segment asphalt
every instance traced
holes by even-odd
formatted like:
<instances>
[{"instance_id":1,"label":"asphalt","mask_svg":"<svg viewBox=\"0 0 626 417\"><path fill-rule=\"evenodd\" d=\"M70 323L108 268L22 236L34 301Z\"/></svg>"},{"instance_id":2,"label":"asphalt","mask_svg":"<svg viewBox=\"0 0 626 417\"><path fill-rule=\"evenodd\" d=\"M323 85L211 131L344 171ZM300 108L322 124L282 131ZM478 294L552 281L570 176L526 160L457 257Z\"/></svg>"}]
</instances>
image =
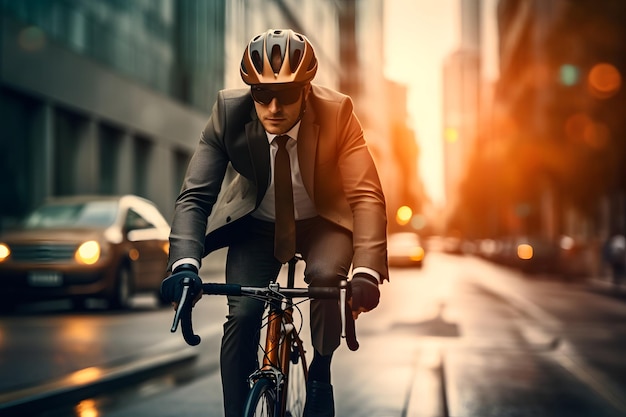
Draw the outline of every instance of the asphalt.
<instances>
[{"instance_id":1,"label":"asphalt","mask_svg":"<svg viewBox=\"0 0 626 417\"><path fill-rule=\"evenodd\" d=\"M198 350L187 346L181 339L180 344L172 344L164 346L162 351L156 351L152 354L128 358L122 361L105 364L99 366L100 371L97 375L89 376L89 368L84 369L84 378L75 378L76 372L68 376L34 386L10 392L0 393L0 416L5 417L31 415L42 410L78 402L103 392L112 387L118 387L132 384L177 368L184 364L194 362L198 357ZM602 293L608 296L613 296L626 299L626 284L616 286L605 279L592 278L586 280L589 290ZM200 336L208 336L202 334L202 329L198 329Z\"/></svg>"}]
</instances>

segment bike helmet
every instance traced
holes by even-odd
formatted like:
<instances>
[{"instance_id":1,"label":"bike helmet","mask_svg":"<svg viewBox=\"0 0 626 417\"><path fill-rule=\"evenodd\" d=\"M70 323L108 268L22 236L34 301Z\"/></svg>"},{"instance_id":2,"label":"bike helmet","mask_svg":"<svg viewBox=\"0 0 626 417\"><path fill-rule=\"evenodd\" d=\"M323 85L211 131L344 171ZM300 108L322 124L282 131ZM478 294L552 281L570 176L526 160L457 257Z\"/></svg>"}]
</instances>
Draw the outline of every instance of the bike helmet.
<instances>
[{"instance_id":1,"label":"bike helmet","mask_svg":"<svg viewBox=\"0 0 626 417\"><path fill-rule=\"evenodd\" d=\"M307 83L313 79L317 70L317 60L312 46L306 37L289 29L271 29L251 39L242 57L240 73L243 80L247 85L264 84L295 83Z\"/></svg>"}]
</instances>

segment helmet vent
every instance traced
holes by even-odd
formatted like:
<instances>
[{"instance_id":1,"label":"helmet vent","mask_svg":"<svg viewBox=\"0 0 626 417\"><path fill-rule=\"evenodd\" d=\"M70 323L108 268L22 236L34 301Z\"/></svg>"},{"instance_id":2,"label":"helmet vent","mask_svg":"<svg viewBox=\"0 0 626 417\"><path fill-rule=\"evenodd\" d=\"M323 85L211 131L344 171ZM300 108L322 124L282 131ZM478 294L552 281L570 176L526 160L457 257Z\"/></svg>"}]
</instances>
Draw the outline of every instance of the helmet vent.
<instances>
[{"instance_id":1,"label":"helmet vent","mask_svg":"<svg viewBox=\"0 0 626 417\"><path fill-rule=\"evenodd\" d=\"M262 59L259 52L257 50L253 50L251 54L251 59L253 64L255 68L258 73L262 73L263 64Z\"/></svg>"},{"instance_id":2,"label":"helmet vent","mask_svg":"<svg viewBox=\"0 0 626 417\"><path fill-rule=\"evenodd\" d=\"M296 72L296 71L301 60L302 54L300 49L296 49L298 50L293 51L290 62L291 72Z\"/></svg>"},{"instance_id":3,"label":"helmet vent","mask_svg":"<svg viewBox=\"0 0 626 417\"><path fill-rule=\"evenodd\" d=\"M282 58L281 50L279 45L275 45L272 47L271 54L271 67L274 73L277 74L280 72L280 67L281 69L283 59Z\"/></svg>"}]
</instances>

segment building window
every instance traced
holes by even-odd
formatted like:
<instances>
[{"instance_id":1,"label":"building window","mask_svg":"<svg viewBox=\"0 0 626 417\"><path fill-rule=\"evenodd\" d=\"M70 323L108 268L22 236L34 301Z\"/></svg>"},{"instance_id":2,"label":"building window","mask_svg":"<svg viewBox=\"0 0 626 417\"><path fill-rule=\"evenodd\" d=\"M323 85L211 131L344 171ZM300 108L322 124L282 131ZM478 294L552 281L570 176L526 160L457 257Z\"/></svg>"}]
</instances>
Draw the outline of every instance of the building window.
<instances>
[{"instance_id":1,"label":"building window","mask_svg":"<svg viewBox=\"0 0 626 417\"><path fill-rule=\"evenodd\" d=\"M133 177L134 185L134 193L140 196L148 198L149 192L148 188L149 180L148 182L150 160L153 146L151 141L144 137L136 137L134 143L135 150L134 151L134 162L133 166L134 170L134 179Z\"/></svg>"},{"instance_id":2,"label":"building window","mask_svg":"<svg viewBox=\"0 0 626 417\"><path fill-rule=\"evenodd\" d=\"M79 174L77 167L77 155L80 144L80 126L85 123L77 116L61 109L56 109L54 132L54 195L71 195L75 194L75 185Z\"/></svg>"},{"instance_id":3,"label":"building window","mask_svg":"<svg viewBox=\"0 0 626 417\"><path fill-rule=\"evenodd\" d=\"M192 156L187 152L180 150L174 151L174 167L173 184L172 188L175 194L173 199L174 201L180 192L185 176L188 164Z\"/></svg>"},{"instance_id":4,"label":"building window","mask_svg":"<svg viewBox=\"0 0 626 417\"><path fill-rule=\"evenodd\" d=\"M117 188L119 168L119 158L122 142L123 132L112 127L104 126L100 126L98 134L99 154L100 160L99 190L101 194L111 195L117 193Z\"/></svg>"}]
</instances>

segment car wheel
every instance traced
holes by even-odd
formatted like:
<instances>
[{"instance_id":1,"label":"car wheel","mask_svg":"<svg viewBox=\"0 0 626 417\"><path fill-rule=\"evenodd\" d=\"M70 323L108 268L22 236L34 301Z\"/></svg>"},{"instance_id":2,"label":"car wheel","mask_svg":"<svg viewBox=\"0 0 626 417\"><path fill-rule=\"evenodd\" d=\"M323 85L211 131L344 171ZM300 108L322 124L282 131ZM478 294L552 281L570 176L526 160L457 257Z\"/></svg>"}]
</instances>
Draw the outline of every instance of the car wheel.
<instances>
[{"instance_id":1,"label":"car wheel","mask_svg":"<svg viewBox=\"0 0 626 417\"><path fill-rule=\"evenodd\" d=\"M109 301L110 308L115 309L127 309L131 307L132 291L132 274L129 265L122 265L118 270L115 285L114 292Z\"/></svg>"},{"instance_id":2,"label":"car wheel","mask_svg":"<svg viewBox=\"0 0 626 417\"><path fill-rule=\"evenodd\" d=\"M84 297L76 297L71 300L72 305L72 309L75 311L86 311L89 309L87 303L87 299Z\"/></svg>"},{"instance_id":3,"label":"car wheel","mask_svg":"<svg viewBox=\"0 0 626 417\"><path fill-rule=\"evenodd\" d=\"M6 300L2 299L4 300L0 300L0 314L9 314L14 313L17 308L17 304L14 302L10 300Z\"/></svg>"}]
</instances>

